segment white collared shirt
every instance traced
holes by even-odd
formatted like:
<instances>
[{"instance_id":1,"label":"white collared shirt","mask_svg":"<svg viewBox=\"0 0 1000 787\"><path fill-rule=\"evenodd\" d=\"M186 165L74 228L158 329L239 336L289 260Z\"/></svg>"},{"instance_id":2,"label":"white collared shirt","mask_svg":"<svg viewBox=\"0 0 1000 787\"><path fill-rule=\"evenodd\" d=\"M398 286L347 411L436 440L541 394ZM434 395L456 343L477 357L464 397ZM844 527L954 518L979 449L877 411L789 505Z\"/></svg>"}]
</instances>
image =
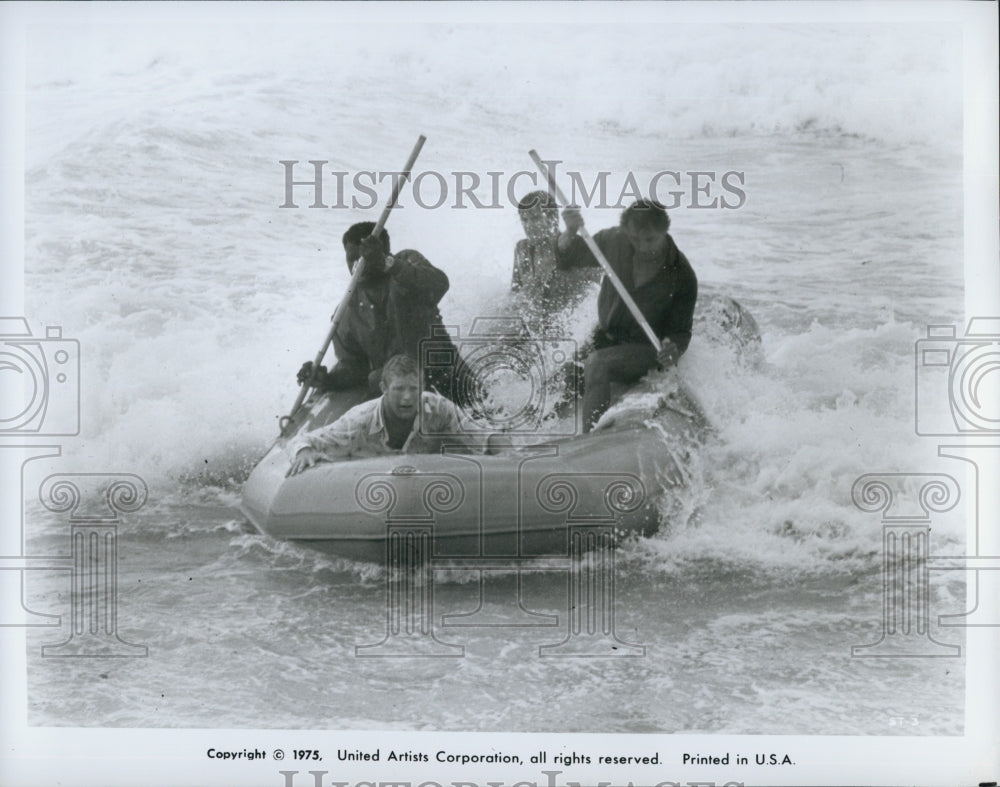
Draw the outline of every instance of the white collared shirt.
<instances>
[{"instance_id":1,"label":"white collared shirt","mask_svg":"<svg viewBox=\"0 0 1000 787\"><path fill-rule=\"evenodd\" d=\"M290 441L287 450L293 458L302 448L311 448L326 460L351 457L399 453L418 453L435 451L442 437L453 435L460 440L464 433L455 405L447 399L434 392L424 391L421 395L421 411L414 420L413 427L401 449L390 448L389 437L382 413L383 396L351 408L334 422L317 430L305 433Z\"/></svg>"}]
</instances>

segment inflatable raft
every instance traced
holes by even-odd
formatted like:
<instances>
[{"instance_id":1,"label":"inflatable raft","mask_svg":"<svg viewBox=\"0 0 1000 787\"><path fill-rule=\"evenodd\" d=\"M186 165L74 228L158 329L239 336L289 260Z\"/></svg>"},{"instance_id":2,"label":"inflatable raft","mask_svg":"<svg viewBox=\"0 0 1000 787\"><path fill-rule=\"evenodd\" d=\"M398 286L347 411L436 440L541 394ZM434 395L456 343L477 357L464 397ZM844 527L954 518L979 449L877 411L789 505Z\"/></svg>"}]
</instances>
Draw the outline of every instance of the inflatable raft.
<instances>
[{"instance_id":1,"label":"inflatable raft","mask_svg":"<svg viewBox=\"0 0 1000 787\"><path fill-rule=\"evenodd\" d=\"M634 396L610 410L592 433L546 440L536 435L528 444L506 448L494 456L455 447L436 454L399 454L321 463L296 476L286 477L292 459L287 446L298 433L323 427L365 398L361 391L321 395L308 405L257 465L245 484L241 510L261 533L351 559L380 562L386 559L387 543L394 528L430 528L434 558L494 556L515 559L566 554L573 527L610 527L617 537L650 534L658 529L661 517L684 487L691 454L701 442L708 425L693 400L674 379L672 391L652 392L648 380L636 386L647 393ZM741 362L757 363L762 356L759 330L751 315L732 298L707 294L695 315L696 331L716 344L736 353Z\"/></svg>"},{"instance_id":2,"label":"inflatable raft","mask_svg":"<svg viewBox=\"0 0 1000 787\"><path fill-rule=\"evenodd\" d=\"M245 483L241 510L261 533L354 560L382 562L391 529L411 525L431 528L434 558L495 556L515 559L568 554L571 526L610 526L617 537L650 534L657 529L664 495L672 495L681 487L688 450L697 442L703 423L678 398L662 397L657 407L618 413L607 425L586 435L505 448L497 456L475 453L466 448L445 446L440 454L398 454L320 463L297 475L286 477L291 461L287 447L294 434L328 424L361 398L357 393L324 394L309 407L305 417L274 444ZM656 428L646 425L654 417Z\"/></svg>"}]
</instances>

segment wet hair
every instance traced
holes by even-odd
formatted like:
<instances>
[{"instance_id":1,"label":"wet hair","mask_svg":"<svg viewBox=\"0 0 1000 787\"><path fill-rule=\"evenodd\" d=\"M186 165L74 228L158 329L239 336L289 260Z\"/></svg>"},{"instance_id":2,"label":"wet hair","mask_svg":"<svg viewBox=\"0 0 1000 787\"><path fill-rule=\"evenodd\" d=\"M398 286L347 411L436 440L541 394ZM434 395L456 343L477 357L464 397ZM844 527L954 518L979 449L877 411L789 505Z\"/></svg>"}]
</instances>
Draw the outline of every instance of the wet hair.
<instances>
[{"instance_id":1,"label":"wet hair","mask_svg":"<svg viewBox=\"0 0 1000 787\"><path fill-rule=\"evenodd\" d=\"M353 244L358 244L367 237L371 235L376 226L374 222L367 221L354 224L344 233L342 240L342 245ZM390 241L388 231L383 228L381 236L384 248L387 253L390 251Z\"/></svg>"},{"instance_id":2,"label":"wet hair","mask_svg":"<svg viewBox=\"0 0 1000 787\"><path fill-rule=\"evenodd\" d=\"M419 367L417 361L410 356L405 354L397 354L389 359L382 367L381 382L388 387L392 379L404 376L415 376L419 377Z\"/></svg>"},{"instance_id":3,"label":"wet hair","mask_svg":"<svg viewBox=\"0 0 1000 787\"><path fill-rule=\"evenodd\" d=\"M530 192L520 199L517 205L518 213L526 212L537 206L541 206L542 209L547 211L558 212L558 206L547 191L538 191Z\"/></svg>"},{"instance_id":4,"label":"wet hair","mask_svg":"<svg viewBox=\"0 0 1000 787\"><path fill-rule=\"evenodd\" d=\"M620 225L623 229L630 225L635 229L640 231L649 229L667 232L670 226L670 219L664 206L659 201L642 199L634 203L623 211L620 221Z\"/></svg>"}]
</instances>

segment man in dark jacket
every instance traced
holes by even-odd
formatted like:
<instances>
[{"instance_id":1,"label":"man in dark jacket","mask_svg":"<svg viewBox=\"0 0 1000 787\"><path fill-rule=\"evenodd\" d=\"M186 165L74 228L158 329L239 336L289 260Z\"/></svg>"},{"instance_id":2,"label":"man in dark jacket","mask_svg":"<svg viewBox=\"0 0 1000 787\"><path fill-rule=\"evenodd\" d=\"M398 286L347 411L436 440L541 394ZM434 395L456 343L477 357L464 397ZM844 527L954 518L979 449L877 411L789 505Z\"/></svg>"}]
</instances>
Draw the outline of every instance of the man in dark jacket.
<instances>
[{"instance_id":1,"label":"man in dark jacket","mask_svg":"<svg viewBox=\"0 0 1000 787\"><path fill-rule=\"evenodd\" d=\"M589 431L610 405L612 383L633 384L656 365L665 368L675 364L690 342L694 309L697 296L697 279L688 261L668 233L670 220L663 206L651 200L639 200L623 212L619 227L602 230L594 235L594 240L660 341L660 349L656 350L607 277L603 280L598 298L599 323L593 337L593 351L588 355L584 369L584 431ZM584 223L578 209L568 207L563 214L565 230L558 239L559 269L598 264L578 233Z\"/></svg>"},{"instance_id":2,"label":"man in dark jacket","mask_svg":"<svg viewBox=\"0 0 1000 787\"><path fill-rule=\"evenodd\" d=\"M469 386L456 383L456 376L467 375L467 370L457 350L440 328L443 322L437 305L449 288L449 278L417 251L409 249L391 255L388 234L384 229L379 238L372 237L374 222L361 222L350 227L342 238L347 264L352 274L357 261L363 257L365 262L361 277L334 335L333 344L338 363L328 372L321 365L314 373L311 361L304 364L298 374L299 385L311 378L314 386L322 392L366 387L370 397L379 396L383 364L392 357L401 353L421 361L421 340L433 338L435 357L450 356L454 363L429 365L424 368L424 385L452 399L460 399Z\"/></svg>"}]
</instances>

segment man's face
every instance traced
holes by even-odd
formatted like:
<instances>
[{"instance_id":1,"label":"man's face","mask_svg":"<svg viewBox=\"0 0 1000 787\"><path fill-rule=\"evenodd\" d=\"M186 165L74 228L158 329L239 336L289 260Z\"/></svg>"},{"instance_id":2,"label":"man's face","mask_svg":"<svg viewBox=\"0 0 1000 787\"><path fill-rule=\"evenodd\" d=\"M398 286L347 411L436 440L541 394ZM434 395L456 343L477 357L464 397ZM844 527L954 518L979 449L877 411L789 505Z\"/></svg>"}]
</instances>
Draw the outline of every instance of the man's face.
<instances>
[{"instance_id":1,"label":"man's face","mask_svg":"<svg viewBox=\"0 0 1000 787\"><path fill-rule=\"evenodd\" d=\"M360 244L349 242L344 244L345 255L349 270L353 274L356 263L363 256ZM384 271L375 271L371 265L366 265L361 277L362 283L367 285L378 284L384 281Z\"/></svg>"},{"instance_id":2,"label":"man's face","mask_svg":"<svg viewBox=\"0 0 1000 787\"><path fill-rule=\"evenodd\" d=\"M623 229L634 250L634 258L636 262L648 264L661 262L665 259L667 244L666 234L661 230L649 227L637 228L634 222L628 222Z\"/></svg>"},{"instance_id":3,"label":"man's face","mask_svg":"<svg viewBox=\"0 0 1000 787\"><path fill-rule=\"evenodd\" d=\"M355 263L362 256L360 244L349 242L344 244L346 260L350 271L353 273Z\"/></svg>"},{"instance_id":4,"label":"man's face","mask_svg":"<svg viewBox=\"0 0 1000 787\"><path fill-rule=\"evenodd\" d=\"M420 398L419 381L417 375L401 375L392 377L381 385L387 410L390 415L400 420L412 420L416 416Z\"/></svg>"},{"instance_id":5,"label":"man's face","mask_svg":"<svg viewBox=\"0 0 1000 787\"><path fill-rule=\"evenodd\" d=\"M558 213L550 209L544 209L538 204L529 209L520 211L519 215L526 237L531 240L540 240L558 235Z\"/></svg>"}]
</instances>

